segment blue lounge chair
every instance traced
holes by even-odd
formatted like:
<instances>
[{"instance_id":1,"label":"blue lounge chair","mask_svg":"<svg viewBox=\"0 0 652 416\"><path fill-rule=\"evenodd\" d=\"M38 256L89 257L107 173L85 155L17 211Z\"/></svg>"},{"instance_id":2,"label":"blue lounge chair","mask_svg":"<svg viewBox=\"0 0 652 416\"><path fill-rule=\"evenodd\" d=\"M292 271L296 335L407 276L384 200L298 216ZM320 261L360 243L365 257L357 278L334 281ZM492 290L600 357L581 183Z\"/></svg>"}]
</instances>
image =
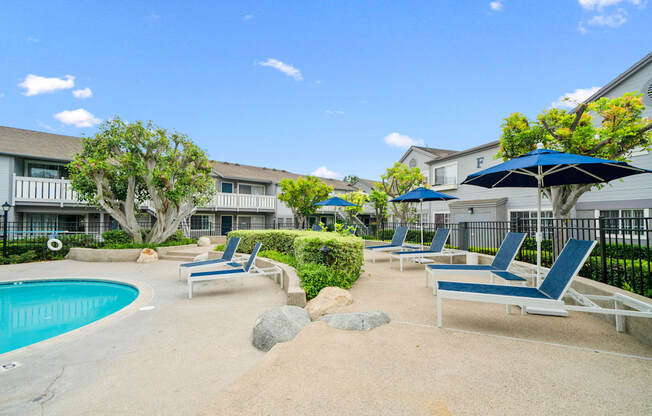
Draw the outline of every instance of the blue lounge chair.
<instances>
[{"instance_id":1,"label":"blue lounge chair","mask_svg":"<svg viewBox=\"0 0 652 416\"><path fill-rule=\"evenodd\" d=\"M243 266L239 263L231 262L236 251L240 241L240 238L236 237L231 237L228 241L222 256L220 259L216 259L201 261L180 264L179 269L179 280L182 280L182 273L188 274L193 271L197 271L203 268L212 267L219 265L227 265L233 267L239 267Z\"/></svg>"},{"instance_id":2,"label":"blue lounge chair","mask_svg":"<svg viewBox=\"0 0 652 416\"><path fill-rule=\"evenodd\" d=\"M518 253L526 235L525 233L509 232L506 236L494 258L493 262L489 265L461 265L457 264L441 265L426 265L425 284L428 288L429 280L431 276L434 282L433 287L433 294L436 294L436 287L437 275L462 274L476 274L480 273L489 275L492 284L496 276L508 281L516 281L522 284L526 284L526 280L518 276L501 276L496 274L497 271L507 271L511 263Z\"/></svg>"},{"instance_id":3,"label":"blue lounge chair","mask_svg":"<svg viewBox=\"0 0 652 416\"><path fill-rule=\"evenodd\" d=\"M395 257L400 259L400 271L403 272L403 259L418 259L443 255L445 245L450 233L450 228L438 228L434 236L429 249L425 250L398 251L390 253L390 269L392 265L392 259Z\"/></svg>"},{"instance_id":4,"label":"blue lounge chair","mask_svg":"<svg viewBox=\"0 0 652 416\"><path fill-rule=\"evenodd\" d=\"M371 250L373 254L371 261L375 263L375 253L381 251L393 251L404 247L405 238L407 237L408 227L404 226L398 226L395 231L392 239L389 245L384 245L365 247L366 250Z\"/></svg>"},{"instance_id":5,"label":"blue lounge chair","mask_svg":"<svg viewBox=\"0 0 652 416\"><path fill-rule=\"evenodd\" d=\"M322 230L321 226L317 223L315 223L314 225L313 223L311 230L314 231L322 231Z\"/></svg>"},{"instance_id":6,"label":"blue lounge chair","mask_svg":"<svg viewBox=\"0 0 652 416\"><path fill-rule=\"evenodd\" d=\"M247 262L244 267L241 267L224 270L217 270L191 273L188 279L188 298L191 299L193 292L193 285L196 283L217 280L222 280L240 278L253 275L255 270L254 262L262 244L261 242L257 242Z\"/></svg>"},{"instance_id":7,"label":"blue lounge chair","mask_svg":"<svg viewBox=\"0 0 652 416\"><path fill-rule=\"evenodd\" d=\"M520 305L522 314L526 313L528 307L539 308L562 309L566 308L562 299L570 285L572 280L582 267L597 242L593 241L570 239L565 246L544 280L539 287L525 287L467 283L443 281L436 282L438 290L437 299L437 326L442 327L442 299L452 299L491 303L505 304L509 314L511 305ZM507 278L511 273L504 271L492 272L498 274L503 278Z\"/></svg>"}]
</instances>

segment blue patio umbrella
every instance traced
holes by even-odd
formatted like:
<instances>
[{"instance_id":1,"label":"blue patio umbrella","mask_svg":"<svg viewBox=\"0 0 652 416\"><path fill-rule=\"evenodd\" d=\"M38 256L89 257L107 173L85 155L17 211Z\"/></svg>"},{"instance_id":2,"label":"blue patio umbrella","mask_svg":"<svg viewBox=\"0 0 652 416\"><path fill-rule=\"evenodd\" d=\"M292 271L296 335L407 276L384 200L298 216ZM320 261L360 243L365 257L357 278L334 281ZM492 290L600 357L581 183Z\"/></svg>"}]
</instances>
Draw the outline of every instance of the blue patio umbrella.
<instances>
[{"instance_id":1,"label":"blue patio umbrella","mask_svg":"<svg viewBox=\"0 0 652 416\"><path fill-rule=\"evenodd\" d=\"M423 187L420 187L407 193L390 200L390 202L408 203L413 202L420 202L421 220L421 246L423 246L423 214L422 203L430 201L442 201L455 199L459 199L453 196L431 190Z\"/></svg>"},{"instance_id":2,"label":"blue patio umbrella","mask_svg":"<svg viewBox=\"0 0 652 416\"><path fill-rule=\"evenodd\" d=\"M537 241L537 286L539 282L541 266L541 198L542 188L552 186L571 184L594 184L642 173L652 173L652 171L635 167L623 162L567 153L546 149L539 142L537 149L518 157L468 176L462 183L490 188L505 187L530 187L538 189L536 243Z\"/></svg>"},{"instance_id":3,"label":"blue patio umbrella","mask_svg":"<svg viewBox=\"0 0 652 416\"><path fill-rule=\"evenodd\" d=\"M324 200L316 203L315 202L315 206L332 206L336 207L341 206L345 207L352 206L357 206L357 205L336 196ZM337 210L334 215L334 221L336 225L336 220Z\"/></svg>"}]
</instances>

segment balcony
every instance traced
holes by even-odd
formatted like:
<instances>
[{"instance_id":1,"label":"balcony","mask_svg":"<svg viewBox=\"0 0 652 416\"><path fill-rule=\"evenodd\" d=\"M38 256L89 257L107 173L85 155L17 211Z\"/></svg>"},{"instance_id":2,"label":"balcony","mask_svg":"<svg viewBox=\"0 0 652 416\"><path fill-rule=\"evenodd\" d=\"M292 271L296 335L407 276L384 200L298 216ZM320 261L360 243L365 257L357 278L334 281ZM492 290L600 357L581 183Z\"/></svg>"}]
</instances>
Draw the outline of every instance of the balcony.
<instances>
[{"instance_id":1,"label":"balcony","mask_svg":"<svg viewBox=\"0 0 652 416\"><path fill-rule=\"evenodd\" d=\"M79 200L76 193L72 190L71 181L63 179L52 179L18 176L14 176L14 202L19 203L51 204L66 205L88 205ZM217 193L210 204L204 208L232 210L239 211L244 210L257 212L262 211L273 212L276 207L276 196L227 193Z\"/></svg>"},{"instance_id":2,"label":"balcony","mask_svg":"<svg viewBox=\"0 0 652 416\"><path fill-rule=\"evenodd\" d=\"M274 211L276 207L276 196L270 195L256 195L248 194L226 193L216 193L211 204L207 208L232 210L265 211Z\"/></svg>"},{"instance_id":3,"label":"balcony","mask_svg":"<svg viewBox=\"0 0 652 416\"><path fill-rule=\"evenodd\" d=\"M19 203L49 203L62 205L67 204L80 205L78 204L86 205L86 203L79 200L76 193L72 189L70 181L63 179L53 179L41 178L18 176L14 176L14 184L13 201Z\"/></svg>"}]
</instances>

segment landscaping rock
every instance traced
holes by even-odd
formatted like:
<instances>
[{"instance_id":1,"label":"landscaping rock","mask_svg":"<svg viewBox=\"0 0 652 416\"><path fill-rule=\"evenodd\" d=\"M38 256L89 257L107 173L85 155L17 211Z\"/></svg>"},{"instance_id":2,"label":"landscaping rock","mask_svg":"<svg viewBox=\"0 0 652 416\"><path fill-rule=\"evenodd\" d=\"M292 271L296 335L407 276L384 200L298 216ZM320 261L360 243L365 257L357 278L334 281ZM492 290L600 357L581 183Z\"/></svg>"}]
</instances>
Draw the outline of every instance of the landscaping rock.
<instances>
[{"instance_id":1,"label":"landscaping rock","mask_svg":"<svg viewBox=\"0 0 652 416\"><path fill-rule=\"evenodd\" d=\"M305 307L306 310L309 314L311 319L315 320L324 315L334 308L351 304L353 300L352 296L349 291L336 287L325 287L319 292L317 296L308 302Z\"/></svg>"},{"instance_id":2,"label":"landscaping rock","mask_svg":"<svg viewBox=\"0 0 652 416\"><path fill-rule=\"evenodd\" d=\"M340 329L365 331L370 330L390 322L390 318L382 311L376 310L378 311L371 311L355 313L331 314L325 315L318 319L320 321L324 321L331 327Z\"/></svg>"},{"instance_id":3,"label":"landscaping rock","mask_svg":"<svg viewBox=\"0 0 652 416\"><path fill-rule=\"evenodd\" d=\"M157 252L151 249L147 248L146 248L141 251L140 255L137 260L137 263L152 263L158 261L158 256Z\"/></svg>"},{"instance_id":4,"label":"landscaping rock","mask_svg":"<svg viewBox=\"0 0 652 416\"><path fill-rule=\"evenodd\" d=\"M194 257L193 261L197 262L198 261L203 261L208 260L208 252L197 255L197 256Z\"/></svg>"},{"instance_id":5,"label":"landscaping rock","mask_svg":"<svg viewBox=\"0 0 652 416\"><path fill-rule=\"evenodd\" d=\"M310 318L307 312L302 308L295 306L289 306L287 305L270 309L261 314L256 321L253 331L253 345L257 348L263 351L269 351L276 343L289 341L295 337L306 324L310 323Z\"/></svg>"},{"instance_id":6,"label":"landscaping rock","mask_svg":"<svg viewBox=\"0 0 652 416\"><path fill-rule=\"evenodd\" d=\"M206 247L211 245L211 242L209 238L207 237L200 237L197 242L197 245L200 247Z\"/></svg>"}]
</instances>

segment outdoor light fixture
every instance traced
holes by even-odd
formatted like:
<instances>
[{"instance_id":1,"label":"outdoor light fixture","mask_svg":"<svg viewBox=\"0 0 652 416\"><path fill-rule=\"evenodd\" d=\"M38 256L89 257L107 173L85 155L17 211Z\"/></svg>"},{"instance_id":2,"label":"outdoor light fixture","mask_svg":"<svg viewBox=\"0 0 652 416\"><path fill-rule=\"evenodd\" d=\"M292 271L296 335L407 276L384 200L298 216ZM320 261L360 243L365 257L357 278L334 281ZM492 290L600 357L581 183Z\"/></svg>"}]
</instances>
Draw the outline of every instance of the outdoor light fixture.
<instances>
[{"instance_id":1,"label":"outdoor light fixture","mask_svg":"<svg viewBox=\"0 0 652 416\"><path fill-rule=\"evenodd\" d=\"M7 256L7 245L8 223L8 212L11 206L7 201L6 202L2 204L3 214L3 237L2 235L3 243L3 249L2 253L4 258L8 257Z\"/></svg>"},{"instance_id":2,"label":"outdoor light fixture","mask_svg":"<svg viewBox=\"0 0 652 416\"><path fill-rule=\"evenodd\" d=\"M474 210L473 207L471 207L467 209L467 213L469 214L473 214Z\"/></svg>"},{"instance_id":3,"label":"outdoor light fixture","mask_svg":"<svg viewBox=\"0 0 652 416\"><path fill-rule=\"evenodd\" d=\"M6 202L2 204L2 208L4 212L8 212L11 206L8 202Z\"/></svg>"}]
</instances>

